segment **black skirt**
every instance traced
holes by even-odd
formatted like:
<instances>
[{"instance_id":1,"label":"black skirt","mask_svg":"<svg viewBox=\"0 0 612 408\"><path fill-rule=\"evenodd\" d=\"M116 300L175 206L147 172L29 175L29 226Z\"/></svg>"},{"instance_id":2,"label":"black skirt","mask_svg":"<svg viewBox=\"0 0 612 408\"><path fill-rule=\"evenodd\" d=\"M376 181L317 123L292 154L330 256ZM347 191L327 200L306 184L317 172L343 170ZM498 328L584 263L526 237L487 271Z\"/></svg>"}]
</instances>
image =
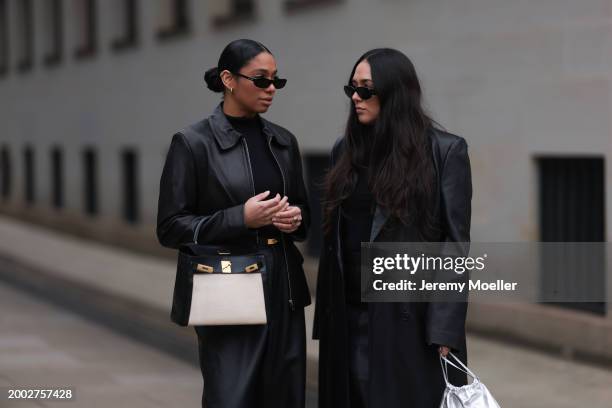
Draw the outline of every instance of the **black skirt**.
<instances>
[{"instance_id":1,"label":"black skirt","mask_svg":"<svg viewBox=\"0 0 612 408\"><path fill-rule=\"evenodd\" d=\"M266 257L267 267L263 276L267 316L267 325L194 326L198 337L199 361L204 383L202 399L202 407L211 408L303 408L305 403L306 349L304 311L302 307L292 311L288 303L289 295L286 263L281 243L262 249Z\"/></svg>"}]
</instances>

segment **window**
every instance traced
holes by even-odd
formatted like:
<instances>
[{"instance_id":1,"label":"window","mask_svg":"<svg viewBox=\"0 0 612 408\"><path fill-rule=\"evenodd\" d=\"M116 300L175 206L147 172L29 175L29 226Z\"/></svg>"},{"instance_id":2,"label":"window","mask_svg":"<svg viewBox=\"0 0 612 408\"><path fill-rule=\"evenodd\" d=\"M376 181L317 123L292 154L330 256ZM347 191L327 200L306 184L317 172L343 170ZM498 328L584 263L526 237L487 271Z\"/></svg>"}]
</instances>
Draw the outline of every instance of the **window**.
<instances>
[{"instance_id":1,"label":"window","mask_svg":"<svg viewBox=\"0 0 612 408\"><path fill-rule=\"evenodd\" d=\"M58 64L62 60L63 35L62 0L47 0L42 3L44 15L44 26L46 35L44 37L46 53L44 57L44 64L50 66Z\"/></svg>"},{"instance_id":2,"label":"window","mask_svg":"<svg viewBox=\"0 0 612 408\"><path fill-rule=\"evenodd\" d=\"M85 212L89 215L95 215L98 213L97 198L97 159L95 150L92 148L88 148L84 150L83 156L84 178L83 180L84 184L83 188L84 194L84 202Z\"/></svg>"},{"instance_id":3,"label":"window","mask_svg":"<svg viewBox=\"0 0 612 408\"><path fill-rule=\"evenodd\" d=\"M540 222L541 242L605 242L604 158L567 158L545 157L538 160L539 172ZM542 260L541 291L554 291L559 295L575 293L595 293L599 290L605 290L605 253L593 254L593 250L583 253L571 246L572 253L562 257L557 253L543 253ZM601 302L594 303L564 303L560 306L601 314L605 313L605 304Z\"/></svg>"},{"instance_id":4,"label":"window","mask_svg":"<svg viewBox=\"0 0 612 408\"><path fill-rule=\"evenodd\" d=\"M33 38L33 23L32 0L20 0L17 4L17 27L19 31L17 39L19 46L18 48L19 54L17 65L18 71L22 72L29 71L33 65L33 55L34 49Z\"/></svg>"},{"instance_id":5,"label":"window","mask_svg":"<svg viewBox=\"0 0 612 408\"><path fill-rule=\"evenodd\" d=\"M54 147L51 151L51 171L52 199L52 203L53 207L58 209L64 207L64 197L63 174L63 154L62 150L58 147Z\"/></svg>"},{"instance_id":6,"label":"window","mask_svg":"<svg viewBox=\"0 0 612 408\"><path fill-rule=\"evenodd\" d=\"M139 221L139 204L138 199L139 195L138 186L138 166L137 153L132 149L127 149L122 152L123 178L123 213L124 217L128 222L135 223Z\"/></svg>"},{"instance_id":7,"label":"window","mask_svg":"<svg viewBox=\"0 0 612 408\"><path fill-rule=\"evenodd\" d=\"M8 21L7 0L0 0L0 76L4 76L8 72L9 42L9 30Z\"/></svg>"},{"instance_id":8,"label":"window","mask_svg":"<svg viewBox=\"0 0 612 408\"><path fill-rule=\"evenodd\" d=\"M11 166L9 152L8 147L4 146L0 152L0 173L1 191L2 199L5 200L9 198L11 191Z\"/></svg>"},{"instance_id":9,"label":"window","mask_svg":"<svg viewBox=\"0 0 612 408\"><path fill-rule=\"evenodd\" d=\"M120 50L136 46L138 42L138 7L137 0L115 0L115 5L117 13L117 20L121 26L117 37L112 44L113 49Z\"/></svg>"},{"instance_id":10,"label":"window","mask_svg":"<svg viewBox=\"0 0 612 408\"><path fill-rule=\"evenodd\" d=\"M213 19L213 24L218 27L251 19L254 17L255 9L253 0L224 0L212 3L211 7L215 7L212 11Z\"/></svg>"},{"instance_id":11,"label":"window","mask_svg":"<svg viewBox=\"0 0 612 408\"><path fill-rule=\"evenodd\" d=\"M186 35L190 30L190 22L188 16L188 4L187 0L163 0L160 2L161 6L159 12L159 29L157 34L159 39L166 39Z\"/></svg>"},{"instance_id":12,"label":"window","mask_svg":"<svg viewBox=\"0 0 612 408\"><path fill-rule=\"evenodd\" d=\"M292 12L298 10L307 9L316 6L334 4L338 4L343 0L285 0L284 7L287 12Z\"/></svg>"},{"instance_id":13,"label":"window","mask_svg":"<svg viewBox=\"0 0 612 408\"><path fill-rule=\"evenodd\" d=\"M34 156L34 152L31 146L26 146L24 150L24 181L25 183L24 188L25 196L25 200L27 204L33 204L35 201L35 185Z\"/></svg>"},{"instance_id":14,"label":"window","mask_svg":"<svg viewBox=\"0 0 612 408\"><path fill-rule=\"evenodd\" d=\"M78 30L77 31L80 42L75 52L75 55L78 59L92 57L95 53L97 49L97 37L96 14L96 4L95 0L73 0L75 5L75 12Z\"/></svg>"}]
</instances>

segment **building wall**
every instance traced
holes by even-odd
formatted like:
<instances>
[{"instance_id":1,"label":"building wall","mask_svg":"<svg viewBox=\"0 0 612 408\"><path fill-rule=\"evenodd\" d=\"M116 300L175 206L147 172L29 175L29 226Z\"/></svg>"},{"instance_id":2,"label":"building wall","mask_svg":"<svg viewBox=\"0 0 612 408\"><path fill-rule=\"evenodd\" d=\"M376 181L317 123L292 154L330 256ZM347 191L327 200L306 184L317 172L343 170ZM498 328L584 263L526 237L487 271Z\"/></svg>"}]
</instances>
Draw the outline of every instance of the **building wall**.
<instances>
[{"instance_id":1,"label":"building wall","mask_svg":"<svg viewBox=\"0 0 612 408\"><path fill-rule=\"evenodd\" d=\"M71 55L78 42L72 1L64 1L64 61L50 69L41 64L43 38L39 0L35 2L35 59L32 71L17 73L12 60L10 72L0 79L0 143L9 145L13 170L13 190L8 205L23 205L23 144L30 143L35 147L37 204L28 211L50 207L51 197L49 175L51 145L61 145L65 153L66 213L82 214L82 148L95 145L99 155L100 217L121 222L120 149L134 145L139 153L142 225L151 230L155 220L159 177L172 132L209 114L220 98L207 90L202 79L204 71L215 64L223 46L233 39L244 37L258 39L276 53L280 74L289 78L289 85L279 92L267 117L295 132L305 155L326 153L342 131L349 104L341 89L357 56L378 45L399 48L413 60L422 79L428 106L436 119L450 131L465 136L470 146L474 189L473 214L473 240L486 241L538 240L537 174L534 157L538 155L597 155L609 158L611 152L612 2L604 0L523 0L519 1L491 0L349 0L309 7L290 13L285 12L281 0L258 0L254 19L218 27L211 24L211 11L223 9L217 2L189 1L192 32L186 36L160 42L155 36L161 2L139 2L140 46L117 53L108 46L117 33L116 2L97 2L99 51L92 59L78 60ZM15 19L10 19L12 43L16 41ZM17 0L9 0L9 15L14 14Z\"/></svg>"}]
</instances>

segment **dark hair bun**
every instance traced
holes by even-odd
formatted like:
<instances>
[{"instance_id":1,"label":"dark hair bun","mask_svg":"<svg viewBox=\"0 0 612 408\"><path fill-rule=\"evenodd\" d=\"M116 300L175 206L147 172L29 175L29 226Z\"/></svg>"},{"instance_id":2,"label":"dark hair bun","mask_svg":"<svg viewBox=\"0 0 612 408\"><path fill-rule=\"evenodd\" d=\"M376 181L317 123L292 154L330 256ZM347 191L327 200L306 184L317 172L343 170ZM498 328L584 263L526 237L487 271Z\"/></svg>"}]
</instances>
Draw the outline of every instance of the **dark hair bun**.
<instances>
[{"instance_id":1,"label":"dark hair bun","mask_svg":"<svg viewBox=\"0 0 612 408\"><path fill-rule=\"evenodd\" d=\"M219 74L219 70L216 66L206 71L204 77L208 88L214 92L224 92L224 86Z\"/></svg>"}]
</instances>

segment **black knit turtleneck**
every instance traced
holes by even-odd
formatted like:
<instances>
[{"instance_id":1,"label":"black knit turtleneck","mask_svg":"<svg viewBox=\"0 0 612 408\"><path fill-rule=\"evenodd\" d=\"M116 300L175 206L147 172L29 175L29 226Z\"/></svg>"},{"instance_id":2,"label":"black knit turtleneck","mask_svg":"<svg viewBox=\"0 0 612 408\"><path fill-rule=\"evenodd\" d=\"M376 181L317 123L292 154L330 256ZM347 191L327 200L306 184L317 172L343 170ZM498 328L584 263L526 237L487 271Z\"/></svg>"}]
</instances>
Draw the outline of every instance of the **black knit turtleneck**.
<instances>
[{"instance_id":1,"label":"black knit turtleneck","mask_svg":"<svg viewBox=\"0 0 612 408\"><path fill-rule=\"evenodd\" d=\"M350 195L341 205L341 224L343 265L345 269L345 286L347 302L354 304L360 303L361 287L361 242L369 242L375 204L375 201L368 185L368 181L370 173L369 155L366 155L366 162L354 168L356 182ZM365 139L364 152L371 152L373 143L371 138Z\"/></svg>"},{"instance_id":2,"label":"black knit turtleneck","mask_svg":"<svg viewBox=\"0 0 612 408\"><path fill-rule=\"evenodd\" d=\"M349 303L360 303L361 273L361 242L369 242L370 236L370 232L373 219L373 197L368 188L368 167L362 167L357 170L357 183L351 195L341 205L342 247L343 262L345 270L345 282L346 298Z\"/></svg>"},{"instance_id":3,"label":"black knit turtleneck","mask_svg":"<svg viewBox=\"0 0 612 408\"><path fill-rule=\"evenodd\" d=\"M283 183L281 173L269 147L266 137L262 131L262 124L258 115L252 118L242 117L234 117L226 114L228 120L235 130L242 134L246 141L253 174L255 193L258 194L269 189L270 193L266 199L272 198L278 193L282 198L283 194ZM260 228L265 237L278 236L280 231L272 225Z\"/></svg>"}]
</instances>

